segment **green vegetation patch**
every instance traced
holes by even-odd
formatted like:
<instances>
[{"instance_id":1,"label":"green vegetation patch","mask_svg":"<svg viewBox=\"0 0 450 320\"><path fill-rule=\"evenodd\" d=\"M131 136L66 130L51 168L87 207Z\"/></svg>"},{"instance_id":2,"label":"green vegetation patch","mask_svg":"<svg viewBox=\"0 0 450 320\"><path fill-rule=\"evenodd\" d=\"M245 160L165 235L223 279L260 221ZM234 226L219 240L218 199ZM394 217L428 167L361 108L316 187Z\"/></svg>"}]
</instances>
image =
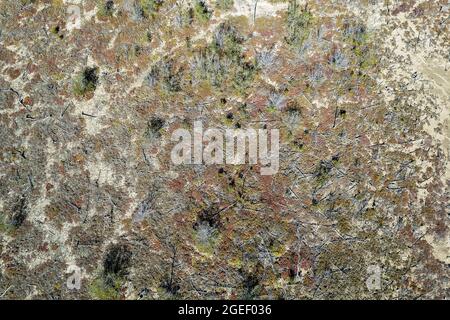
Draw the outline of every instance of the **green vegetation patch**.
<instances>
[{"instance_id":1,"label":"green vegetation patch","mask_svg":"<svg viewBox=\"0 0 450 320\"><path fill-rule=\"evenodd\" d=\"M97 67L89 67L84 69L82 73L75 78L74 83L74 87L73 89L75 94L79 96L83 96L87 94L88 93L94 92L98 84L98 71L99 71Z\"/></svg>"},{"instance_id":2,"label":"green vegetation patch","mask_svg":"<svg viewBox=\"0 0 450 320\"><path fill-rule=\"evenodd\" d=\"M128 269L131 264L131 260L132 254L128 246L120 244L116 244L109 247L103 261L103 273L95 279L89 288L90 295L95 299L106 300L113 300L121 298L121 289L125 281L125 277L128 273Z\"/></svg>"},{"instance_id":3,"label":"green vegetation patch","mask_svg":"<svg viewBox=\"0 0 450 320\"><path fill-rule=\"evenodd\" d=\"M230 85L239 92L243 92L251 83L257 70L256 63L250 61L246 61L243 55L243 45L244 39L240 34L236 28L229 23L226 22L219 25L214 34L213 40L208 46L198 49L193 58L192 69L193 78L199 80L205 80L209 81L211 85L217 88L225 88Z\"/></svg>"},{"instance_id":4,"label":"green vegetation patch","mask_svg":"<svg viewBox=\"0 0 450 320\"><path fill-rule=\"evenodd\" d=\"M198 0L195 2L194 9L194 15L197 19L198 21L203 23L208 22L212 15L212 13L203 0Z\"/></svg>"},{"instance_id":5,"label":"green vegetation patch","mask_svg":"<svg viewBox=\"0 0 450 320\"><path fill-rule=\"evenodd\" d=\"M112 17L114 14L114 9L115 11L114 5L114 1L110 0L106 0L108 1L103 1L98 4L98 8L97 15L99 17Z\"/></svg>"},{"instance_id":6,"label":"green vegetation patch","mask_svg":"<svg viewBox=\"0 0 450 320\"><path fill-rule=\"evenodd\" d=\"M226 11L232 9L234 5L234 0L216 0L216 8L218 8L220 10Z\"/></svg>"},{"instance_id":7,"label":"green vegetation patch","mask_svg":"<svg viewBox=\"0 0 450 320\"><path fill-rule=\"evenodd\" d=\"M301 9L298 4L296 0L291 0L288 7L287 26L287 33L285 37L285 41L290 45L297 47L301 47L306 40L309 36L311 27L312 25L313 17L310 11L306 7Z\"/></svg>"}]
</instances>

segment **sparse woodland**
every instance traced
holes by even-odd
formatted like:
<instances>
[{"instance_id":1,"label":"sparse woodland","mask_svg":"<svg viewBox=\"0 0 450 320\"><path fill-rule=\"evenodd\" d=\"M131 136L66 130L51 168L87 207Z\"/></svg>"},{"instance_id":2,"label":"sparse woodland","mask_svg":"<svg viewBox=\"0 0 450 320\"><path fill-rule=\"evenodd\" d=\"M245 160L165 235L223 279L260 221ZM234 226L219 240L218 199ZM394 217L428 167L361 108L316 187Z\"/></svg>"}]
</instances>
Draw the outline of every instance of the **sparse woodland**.
<instances>
[{"instance_id":1,"label":"sparse woodland","mask_svg":"<svg viewBox=\"0 0 450 320\"><path fill-rule=\"evenodd\" d=\"M67 0L4 0L0 2L0 299L449 299L450 281L450 146L450 7L447 0L363 0L359 1L299 0L214 0L146 0L82 1L80 27L70 27ZM178 128L191 128L196 119L213 128L275 128L280 130L280 171L274 176L261 176L258 165L174 166L170 159L171 133ZM368 267L375 265L381 267L381 288L374 290L367 289ZM70 290L66 285L70 265L82 269L80 290Z\"/></svg>"}]
</instances>

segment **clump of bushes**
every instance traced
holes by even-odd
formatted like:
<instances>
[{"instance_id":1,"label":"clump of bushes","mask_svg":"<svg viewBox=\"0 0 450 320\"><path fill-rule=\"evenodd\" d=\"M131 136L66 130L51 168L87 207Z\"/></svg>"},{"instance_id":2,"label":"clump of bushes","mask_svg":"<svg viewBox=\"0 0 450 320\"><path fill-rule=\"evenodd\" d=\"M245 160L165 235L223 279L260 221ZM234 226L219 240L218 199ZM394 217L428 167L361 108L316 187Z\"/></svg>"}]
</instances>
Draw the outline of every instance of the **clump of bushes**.
<instances>
[{"instance_id":1,"label":"clump of bushes","mask_svg":"<svg viewBox=\"0 0 450 320\"><path fill-rule=\"evenodd\" d=\"M203 22L203 23L208 21L211 17L212 16L212 12L209 9L204 1L205 0L196 0L194 8L194 15L197 19L198 21Z\"/></svg>"},{"instance_id":2,"label":"clump of bushes","mask_svg":"<svg viewBox=\"0 0 450 320\"><path fill-rule=\"evenodd\" d=\"M218 9L226 11L226 10L230 10L234 5L234 0L216 0L216 6Z\"/></svg>"},{"instance_id":3,"label":"clump of bushes","mask_svg":"<svg viewBox=\"0 0 450 320\"><path fill-rule=\"evenodd\" d=\"M311 67L311 72L309 73L308 78L309 82L314 86L315 86L321 83L325 78L325 76L323 68L321 64L316 64L312 69Z\"/></svg>"},{"instance_id":4,"label":"clump of bushes","mask_svg":"<svg viewBox=\"0 0 450 320\"><path fill-rule=\"evenodd\" d=\"M229 23L221 23L216 30L214 34L214 40L212 44L213 49L235 61L239 59L242 51L241 44L243 43L244 39L240 34L236 28Z\"/></svg>"},{"instance_id":5,"label":"clump of bushes","mask_svg":"<svg viewBox=\"0 0 450 320\"><path fill-rule=\"evenodd\" d=\"M290 45L297 47L301 47L306 40L309 36L310 32L310 28L312 24L313 17L311 13L307 7L300 9L297 0L290 0L288 8L287 25L287 34L285 37L285 41Z\"/></svg>"},{"instance_id":6,"label":"clump of bushes","mask_svg":"<svg viewBox=\"0 0 450 320\"><path fill-rule=\"evenodd\" d=\"M196 248L204 254L209 255L213 255L215 247L220 238L219 230L221 227L221 220L220 211L217 205L212 205L208 207L201 210L197 215L197 220L193 226L196 243Z\"/></svg>"},{"instance_id":7,"label":"clump of bushes","mask_svg":"<svg viewBox=\"0 0 450 320\"><path fill-rule=\"evenodd\" d=\"M15 203L11 209L12 213L11 215L0 213L0 232L9 232L14 230L18 228L23 224L26 219L28 215L27 202L25 196L20 196Z\"/></svg>"},{"instance_id":8,"label":"clump of bushes","mask_svg":"<svg viewBox=\"0 0 450 320\"><path fill-rule=\"evenodd\" d=\"M367 41L368 37L365 26L361 24L352 24L348 22L344 22L344 36L352 42L352 44L357 45L361 45L365 43Z\"/></svg>"},{"instance_id":9,"label":"clump of bushes","mask_svg":"<svg viewBox=\"0 0 450 320\"><path fill-rule=\"evenodd\" d=\"M337 68L342 69L344 69L348 67L349 65L349 61L344 52L337 50L335 50L332 54L329 60L330 64L331 64Z\"/></svg>"},{"instance_id":10,"label":"clump of bushes","mask_svg":"<svg viewBox=\"0 0 450 320\"><path fill-rule=\"evenodd\" d=\"M94 92L98 84L98 67L88 67L83 70L83 72L75 79L74 86L74 92L76 95L83 96L89 93Z\"/></svg>"},{"instance_id":11,"label":"clump of bushes","mask_svg":"<svg viewBox=\"0 0 450 320\"><path fill-rule=\"evenodd\" d=\"M50 30L51 33L57 36L61 39L63 39L64 35L62 34L60 34L60 26L58 25L54 25L56 26L53 26Z\"/></svg>"},{"instance_id":12,"label":"clump of bushes","mask_svg":"<svg viewBox=\"0 0 450 320\"><path fill-rule=\"evenodd\" d=\"M182 70L181 70L175 66L175 61L172 59L164 59L160 62L155 64L151 69L145 80L149 86L153 87L160 83L163 88L170 92L177 92L181 90L182 74Z\"/></svg>"},{"instance_id":13,"label":"clump of bushes","mask_svg":"<svg viewBox=\"0 0 450 320\"><path fill-rule=\"evenodd\" d=\"M268 100L268 106L269 110L274 111L281 110L282 108L285 104L285 98L282 94L275 92L273 92L269 95Z\"/></svg>"},{"instance_id":14,"label":"clump of bushes","mask_svg":"<svg viewBox=\"0 0 450 320\"><path fill-rule=\"evenodd\" d=\"M17 228L21 226L25 220L28 214L26 201L25 197L20 197L17 203L14 205L13 210L13 214L11 218L10 223L14 228Z\"/></svg>"},{"instance_id":15,"label":"clump of bushes","mask_svg":"<svg viewBox=\"0 0 450 320\"><path fill-rule=\"evenodd\" d=\"M317 182L321 187L328 179L330 174L333 167L333 163L332 162L323 160L318 164L315 170L314 175L317 180Z\"/></svg>"},{"instance_id":16,"label":"clump of bushes","mask_svg":"<svg viewBox=\"0 0 450 320\"><path fill-rule=\"evenodd\" d=\"M242 44L244 40L236 28L227 22L219 25L214 34L213 40L209 45L198 50L195 54L191 65L191 69L194 81L208 80L214 86L223 88L230 84L239 91L244 90L249 84L255 75L256 67L254 63L244 60Z\"/></svg>"},{"instance_id":17,"label":"clump of bushes","mask_svg":"<svg viewBox=\"0 0 450 320\"><path fill-rule=\"evenodd\" d=\"M96 299L103 300L118 300L120 297L120 289L122 285L122 281L119 279L115 279L113 285L106 285L103 280L104 279L95 279L94 281L89 288L90 295L94 298Z\"/></svg>"},{"instance_id":18,"label":"clump of bushes","mask_svg":"<svg viewBox=\"0 0 450 320\"><path fill-rule=\"evenodd\" d=\"M10 230L10 225L7 220L6 215L0 212L0 232L6 232Z\"/></svg>"},{"instance_id":19,"label":"clump of bushes","mask_svg":"<svg viewBox=\"0 0 450 320\"><path fill-rule=\"evenodd\" d=\"M154 117L148 122L147 135L150 139L156 139L161 137L161 131L165 124L165 121L162 119L158 117Z\"/></svg>"},{"instance_id":20,"label":"clump of bushes","mask_svg":"<svg viewBox=\"0 0 450 320\"><path fill-rule=\"evenodd\" d=\"M161 288L164 289L165 293L167 294L169 298L174 299L178 298L180 289L181 289L179 284L172 278L171 277L167 277L163 279L161 283Z\"/></svg>"},{"instance_id":21,"label":"clump of bushes","mask_svg":"<svg viewBox=\"0 0 450 320\"><path fill-rule=\"evenodd\" d=\"M126 6L124 8L130 18L135 21L141 21L148 18L154 17L164 2L163 0L134 0Z\"/></svg>"},{"instance_id":22,"label":"clump of bushes","mask_svg":"<svg viewBox=\"0 0 450 320\"><path fill-rule=\"evenodd\" d=\"M274 65L276 61L276 53L274 50L265 48L257 53L256 58L258 66L259 67L264 70L268 69Z\"/></svg>"},{"instance_id":23,"label":"clump of bushes","mask_svg":"<svg viewBox=\"0 0 450 320\"><path fill-rule=\"evenodd\" d=\"M211 205L211 206L203 209L199 212L197 216L197 220L193 227L195 228L193 229L198 229L201 225L205 224L212 228L217 229L219 228L221 224L220 217L220 211L217 206L218 205Z\"/></svg>"},{"instance_id":24,"label":"clump of bushes","mask_svg":"<svg viewBox=\"0 0 450 320\"><path fill-rule=\"evenodd\" d=\"M260 280L258 276L259 272L242 272L243 279L242 284L243 290L242 295L242 299L247 300L251 300L257 298L259 291L260 284Z\"/></svg>"},{"instance_id":25,"label":"clump of bushes","mask_svg":"<svg viewBox=\"0 0 450 320\"><path fill-rule=\"evenodd\" d=\"M128 247L123 244L118 244L110 247L106 253L103 262L103 271L102 276L96 279L92 284L90 288L90 292L93 297L104 300L116 299L120 298L120 290L124 281L124 277L128 274L128 268L130 267L132 254Z\"/></svg>"},{"instance_id":26,"label":"clump of bushes","mask_svg":"<svg viewBox=\"0 0 450 320\"><path fill-rule=\"evenodd\" d=\"M378 64L378 60L377 55L371 47L369 39L370 38L365 25L359 22L352 22L346 21L343 26L343 34L344 38L351 46L351 50L355 59L357 65L361 70L368 69L374 67Z\"/></svg>"},{"instance_id":27,"label":"clump of bushes","mask_svg":"<svg viewBox=\"0 0 450 320\"><path fill-rule=\"evenodd\" d=\"M185 8L184 7L177 11L179 12L175 18L175 24L178 28L182 28L191 25L194 21L195 16L193 7Z\"/></svg>"},{"instance_id":28,"label":"clump of bushes","mask_svg":"<svg viewBox=\"0 0 450 320\"><path fill-rule=\"evenodd\" d=\"M143 11L145 17L148 17L156 13L162 5L164 1L162 0L140 0L140 5Z\"/></svg>"},{"instance_id":29,"label":"clump of bushes","mask_svg":"<svg viewBox=\"0 0 450 320\"><path fill-rule=\"evenodd\" d=\"M113 16L114 12L114 1L112 0L108 0L99 4L98 7L97 15L100 17L109 17Z\"/></svg>"},{"instance_id":30,"label":"clump of bushes","mask_svg":"<svg viewBox=\"0 0 450 320\"><path fill-rule=\"evenodd\" d=\"M105 256L103 264L104 275L106 280L112 275L122 277L127 274L127 270L130 266L132 253L126 245L121 244L117 245L110 247Z\"/></svg>"},{"instance_id":31,"label":"clump of bushes","mask_svg":"<svg viewBox=\"0 0 450 320\"><path fill-rule=\"evenodd\" d=\"M35 0L20 0L20 1L23 7L24 6L29 5L34 3L37 1Z\"/></svg>"}]
</instances>

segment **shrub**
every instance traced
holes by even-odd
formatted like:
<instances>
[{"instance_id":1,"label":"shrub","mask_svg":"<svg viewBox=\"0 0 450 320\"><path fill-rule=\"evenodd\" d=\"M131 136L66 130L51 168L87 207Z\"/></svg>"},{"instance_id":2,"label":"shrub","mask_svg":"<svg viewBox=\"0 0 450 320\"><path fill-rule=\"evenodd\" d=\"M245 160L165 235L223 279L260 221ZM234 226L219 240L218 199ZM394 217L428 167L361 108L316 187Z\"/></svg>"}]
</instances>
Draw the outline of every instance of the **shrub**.
<instances>
[{"instance_id":1,"label":"shrub","mask_svg":"<svg viewBox=\"0 0 450 320\"><path fill-rule=\"evenodd\" d=\"M212 14L210 10L208 8L206 4L203 0L197 0L194 7L194 14L198 21L202 22L202 23L206 22L210 19Z\"/></svg>"},{"instance_id":2,"label":"shrub","mask_svg":"<svg viewBox=\"0 0 450 320\"><path fill-rule=\"evenodd\" d=\"M220 9L221 10L225 10L223 11L230 10L234 5L234 0L216 0L216 8Z\"/></svg>"},{"instance_id":3,"label":"shrub","mask_svg":"<svg viewBox=\"0 0 450 320\"><path fill-rule=\"evenodd\" d=\"M170 92L177 92L181 90L182 74L182 70L176 68L175 64L173 59L165 59L151 67L149 74L146 76L145 81L149 86L154 87L159 83L164 89Z\"/></svg>"},{"instance_id":4,"label":"shrub","mask_svg":"<svg viewBox=\"0 0 450 320\"><path fill-rule=\"evenodd\" d=\"M152 66L148 75L146 76L145 81L150 87L152 87L156 85L158 81L159 77L159 71L157 67L156 66Z\"/></svg>"},{"instance_id":5,"label":"shrub","mask_svg":"<svg viewBox=\"0 0 450 320\"><path fill-rule=\"evenodd\" d=\"M109 17L113 16L114 12L114 1L110 0L107 0L107 1L100 3L99 6L97 15L100 17Z\"/></svg>"},{"instance_id":6,"label":"shrub","mask_svg":"<svg viewBox=\"0 0 450 320\"><path fill-rule=\"evenodd\" d=\"M347 58L343 52L339 51L335 51L330 58L329 62L336 67L339 68L343 69L348 67L349 66L349 62Z\"/></svg>"},{"instance_id":7,"label":"shrub","mask_svg":"<svg viewBox=\"0 0 450 320\"><path fill-rule=\"evenodd\" d=\"M124 275L124 274L130 263L131 253L128 248L124 245L113 245L108 251L105 257L104 262L104 269L105 273L111 273L120 275Z\"/></svg>"},{"instance_id":8,"label":"shrub","mask_svg":"<svg viewBox=\"0 0 450 320\"><path fill-rule=\"evenodd\" d=\"M14 207L13 210L13 214L10 222L13 227L17 228L21 226L27 217L26 202L24 197L21 197L18 202Z\"/></svg>"},{"instance_id":9,"label":"shrub","mask_svg":"<svg viewBox=\"0 0 450 320\"><path fill-rule=\"evenodd\" d=\"M301 47L306 39L309 37L311 24L312 24L312 14L306 9L299 9L299 7L296 0L290 0L288 9L287 26L287 34L285 38L286 42L291 45L297 47Z\"/></svg>"},{"instance_id":10,"label":"shrub","mask_svg":"<svg viewBox=\"0 0 450 320\"><path fill-rule=\"evenodd\" d=\"M140 0L140 6L142 9L145 17L148 17L156 13L164 2L163 0Z\"/></svg>"},{"instance_id":11,"label":"shrub","mask_svg":"<svg viewBox=\"0 0 450 320\"><path fill-rule=\"evenodd\" d=\"M221 23L216 30L214 34L214 40L212 44L214 49L220 53L225 55L234 61L239 60L242 51L241 44L243 43L244 39L239 33L235 27L228 23Z\"/></svg>"},{"instance_id":12,"label":"shrub","mask_svg":"<svg viewBox=\"0 0 450 320\"><path fill-rule=\"evenodd\" d=\"M122 285L122 280L118 278L114 279L111 284L107 284L101 279L99 278L94 280L94 282L90 285L89 290L90 295L95 299L104 300L116 300L120 298L120 289Z\"/></svg>"},{"instance_id":13,"label":"shrub","mask_svg":"<svg viewBox=\"0 0 450 320\"><path fill-rule=\"evenodd\" d=\"M213 86L225 89L227 84L231 84L233 88L240 92L246 89L253 78L257 69L254 63L245 60L243 56L243 50L242 45L244 39L235 27L228 23L222 23L217 28L214 34L212 42L207 46L200 49L195 53L191 66L191 70L194 80L208 80Z\"/></svg>"},{"instance_id":14,"label":"shrub","mask_svg":"<svg viewBox=\"0 0 450 320\"><path fill-rule=\"evenodd\" d=\"M268 108L272 110L279 110L283 107L285 103L285 99L283 95L275 92L273 92L269 95L268 100Z\"/></svg>"},{"instance_id":15,"label":"shrub","mask_svg":"<svg viewBox=\"0 0 450 320\"><path fill-rule=\"evenodd\" d=\"M148 123L147 134L148 137L152 139L155 139L160 137L161 135L161 130L164 126L165 125L165 121L162 119L157 117L153 117Z\"/></svg>"},{"instance_id":16,"label":"shrub","mask_svg":"<svg viewBox=\"0 0 450 320\"><path fill-rule=\"evenodd\" d=\"M259 67L263 69L267 69L271 67L274 63L276 60L276 54L273 50L269 49L264 49L256 53L257 54L256 59L258 67Z\"/></svg>"},{"instance_id":17,"label":"shrub","mask_svg":"<svg viewBox=\"0 0 450 320\"><path fill-rule=\"evenodd\" d=\"M98 83L98 68L96 67L88 67L75 79L74 86L74 90L75 94L80 95L86 95L88 93L95 91L96 88Z\"/></svg>"}]
</instances>

